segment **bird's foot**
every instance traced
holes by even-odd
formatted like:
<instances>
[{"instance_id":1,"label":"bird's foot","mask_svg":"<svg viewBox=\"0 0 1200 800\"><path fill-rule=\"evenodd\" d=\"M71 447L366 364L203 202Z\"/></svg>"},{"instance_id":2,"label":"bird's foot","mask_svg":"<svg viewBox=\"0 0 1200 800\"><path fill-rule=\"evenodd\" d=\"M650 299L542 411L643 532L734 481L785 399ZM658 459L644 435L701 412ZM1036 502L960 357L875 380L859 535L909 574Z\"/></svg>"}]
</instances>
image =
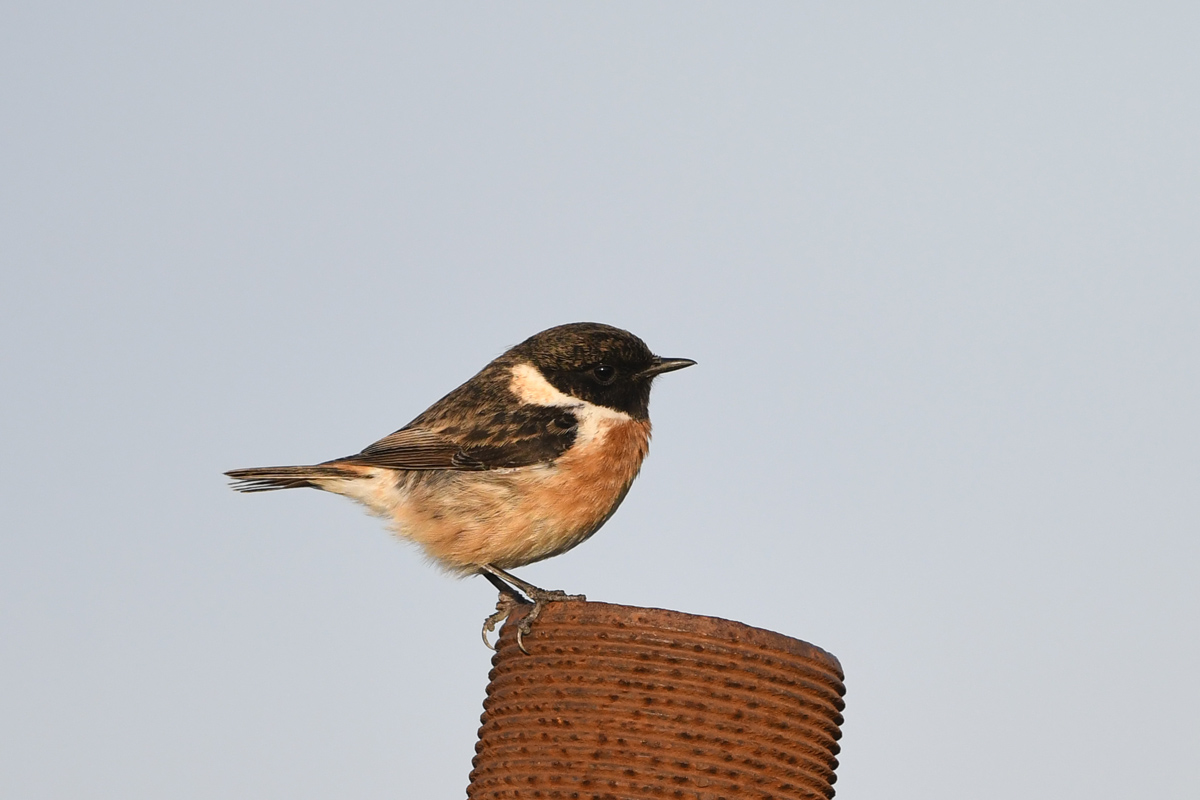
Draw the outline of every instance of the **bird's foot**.
<instances>
[{"instance_id":1,"label":"bird's foot","mask_svg":"<svg viewBox=\"0 0 1200 800\"><path fill-rule=\"evenodd\" d=\"M531 633L533 624L537 620L548 603L567 601L586 601L586 595L570 595L560 590L546 590L535 586L496 566L486 564L481 566L480 573L499 590L501 596L497 604L497 612L486 620L484 626L484 639L487 644L487 633L493 630L496 625L510 616L512 611L520 605L529 603L516 593L519 592L533 601L533 606L523 617L517 627L517 643L522 652L529 654L523 642L524 637Z\"/></svg>"},{"instance_id":2,"label":"bird's foot","mask_svg":"<svg viewBox=\"0 0 1200 800\"><path fill-rule=\"evenodd\" d=\"M586 595L570 595L560 590L545 590L528 587L534 591L524 590L534 602L533 606L523 617L517 627L516 639L518 646L524 654L529 655L529 652L524 645L523 638L531 633L533 625L540 616L545 607L552 602L575 601L586 601Z\"/></svg>"},{"instance_id":3,"label":"bird's foot","mask_svg":"<svg viewBox=\"0 0 1200 800\"><path fill-rule=\"evenodd\" d=\"M485 646L494 651L496 647L489 641L488 634L492 632L510 616L514 610L520 606L530 604L524 598L511 591L501 590L496 605L496 612L486 618L483 624L482 636Z\"/></svg>"}]
</instances>

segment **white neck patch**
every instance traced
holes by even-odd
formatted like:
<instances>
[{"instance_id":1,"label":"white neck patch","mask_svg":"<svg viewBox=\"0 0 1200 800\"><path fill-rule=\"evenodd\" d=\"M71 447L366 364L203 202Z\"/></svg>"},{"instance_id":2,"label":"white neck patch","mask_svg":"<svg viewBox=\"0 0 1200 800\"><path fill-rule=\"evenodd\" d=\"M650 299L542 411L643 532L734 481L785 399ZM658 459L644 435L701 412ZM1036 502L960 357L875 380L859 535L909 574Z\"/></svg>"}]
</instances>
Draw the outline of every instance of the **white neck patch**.
<instances>
[{"instance_id":1,"label":"white neck patch","mask_svg":"<svg viewBox=\"0 0 1200 800\"><path fill-rule=\"evenodd\" d=\"M597 405L564 393L550 383L534 365L527 363L521 363L512 367L510 389L521 402L540 406L569 408L577 411L581 417L595 420L606 419L629 421L633 418L624 412Z\"/></svg>"}]
</instances>

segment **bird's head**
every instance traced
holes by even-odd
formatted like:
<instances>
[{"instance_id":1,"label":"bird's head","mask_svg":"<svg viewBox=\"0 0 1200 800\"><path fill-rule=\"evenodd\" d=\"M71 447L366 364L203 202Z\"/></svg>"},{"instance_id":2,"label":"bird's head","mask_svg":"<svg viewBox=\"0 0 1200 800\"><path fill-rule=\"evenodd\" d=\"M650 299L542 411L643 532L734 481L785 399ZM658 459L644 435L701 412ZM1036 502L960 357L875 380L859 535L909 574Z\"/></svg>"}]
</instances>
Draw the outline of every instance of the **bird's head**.
<instances>
[{"instance_id":1,"label":"bird's head","mask_svg":"<svg viewBox=\"0 0 1200 800\"><path fill-rule=\"evenodd\" d=\"M636 419L647 419L651 382L655 376L694 365L695 361L682 358L665 358L654 355L641 339L625 330L598 323L572 323L551 328L536 334L510 350L506 355L513 363L513 389L523 401L546 405L564 404L564 396L625 413Z\"/></svg>"}]
</instances>

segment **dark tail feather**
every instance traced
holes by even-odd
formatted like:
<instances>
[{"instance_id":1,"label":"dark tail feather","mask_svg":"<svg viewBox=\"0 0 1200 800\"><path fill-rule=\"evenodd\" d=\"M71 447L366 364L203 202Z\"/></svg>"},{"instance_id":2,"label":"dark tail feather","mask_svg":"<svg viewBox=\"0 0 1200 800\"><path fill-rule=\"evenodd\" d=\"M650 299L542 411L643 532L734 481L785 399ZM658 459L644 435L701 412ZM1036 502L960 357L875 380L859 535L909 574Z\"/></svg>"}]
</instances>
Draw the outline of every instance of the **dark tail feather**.
<instances>
[{"instance_id":1,"label":"dark tail feather","mask_svg":"<svg viewBox=\"0 0 1200 800\"><path fill-rule=\"evenodd\" d=\"M239 492L250 493L302 487L321 488L313 479L354 477L357 473L351 469L332 466L316 465L312 466L286 466L237 469L223 473L232 479L231 488Z\"/></svg>"}]
</instances>

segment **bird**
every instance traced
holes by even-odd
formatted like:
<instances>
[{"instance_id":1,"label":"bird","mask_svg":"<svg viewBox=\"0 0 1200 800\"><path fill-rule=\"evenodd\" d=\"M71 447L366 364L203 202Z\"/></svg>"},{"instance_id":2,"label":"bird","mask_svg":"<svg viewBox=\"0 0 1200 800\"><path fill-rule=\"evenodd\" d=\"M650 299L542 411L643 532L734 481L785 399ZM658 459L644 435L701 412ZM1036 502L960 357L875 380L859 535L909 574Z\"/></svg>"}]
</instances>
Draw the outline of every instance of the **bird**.
<instances>
[{"instance_id":1,"label":"bird","mask_svg":"<svg viewBox=\"0 0 1200 800\"><path fill-rule=\"evenodd\" d=\"M249 493L305 487L347 496L386 520L396 535L419 545L429 559L454 576L483 575L501 592L495 612L484 621L483 640L520 605L533 603L517 627L517 644L527 653L524 639L548 602L587 598L536 587L508 571L558 555L580 545L604 525L624 500L648 453L651 431L648 408L651 385L655 377L696 364L692 359L659 357L636 335L608 324L579 322L549 328L512 347L404 426L354 454L312 465L246 468L227 471L233 490Z\"/></svg>"}]
</instances>

